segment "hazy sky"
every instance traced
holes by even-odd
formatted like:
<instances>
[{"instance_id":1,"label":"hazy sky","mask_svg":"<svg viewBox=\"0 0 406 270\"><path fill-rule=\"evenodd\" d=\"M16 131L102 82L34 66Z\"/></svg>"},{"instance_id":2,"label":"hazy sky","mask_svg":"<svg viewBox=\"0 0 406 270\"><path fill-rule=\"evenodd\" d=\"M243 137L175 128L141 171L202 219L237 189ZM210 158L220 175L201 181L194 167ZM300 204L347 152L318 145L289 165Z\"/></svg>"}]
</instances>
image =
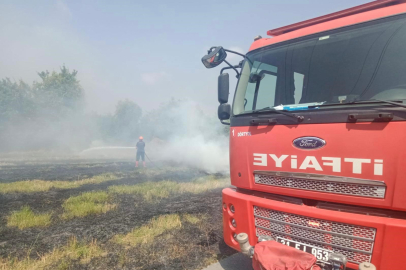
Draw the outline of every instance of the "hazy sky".
<instances>
[{"instance_id":1,"label":"hazy sky","mask_svg":"<svg viewBox=\"0 0 406 270\"><path fill-rule=\"evenodd\" d=\"M217 106L217 78L220 68L208 70L203 67L200 60L210 46L219 45L245 53L256 35L266 36L267 30L364 3L370 2L365 0L319 0L213 1L209 0L201 1L138 1L84 0L80 1L46 0L0 0L0 78L9 77L15 80L23 79L28 82L39 79L35 72L45 70L58 70L64 63L68 68L79 70L78 75L86 92L87 103L92 110L103 113L113 111L116 101L127 98L136 102L145 110L155 108L172 97L179 99L187 98L197 101L203 107L214 111ZM232 57L231 62L238 63L239 57ZM235 83L230 87L234 90Z\"/></svg>"}]
</instances>

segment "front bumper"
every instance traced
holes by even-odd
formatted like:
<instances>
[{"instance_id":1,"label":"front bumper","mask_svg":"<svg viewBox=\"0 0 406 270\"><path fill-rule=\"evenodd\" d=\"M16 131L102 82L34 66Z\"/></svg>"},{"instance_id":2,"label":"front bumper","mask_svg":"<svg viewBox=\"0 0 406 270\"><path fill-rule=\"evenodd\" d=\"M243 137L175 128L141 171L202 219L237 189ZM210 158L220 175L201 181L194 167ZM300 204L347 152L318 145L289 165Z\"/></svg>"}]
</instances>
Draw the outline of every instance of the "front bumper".
<instances>
[{"instance_id":1,"label":"front bumper","mask_svg":"<svg viewBox=\"0 0 406 270\"><path fill-rule=\"evenodd\" d=\"M373 249L371 249L371 262L380 270L405 269L403 260L406 255L406 249L404 246L406 242L406 220L363 215L322 209L310 206L296 204L278 201L239 192L234 189L228 188L223 190L223 225L225 242L234 249L239 250L239 245L234 238L239 233L244 232L248 233L251 245L254 246L258 242L256 222L254 215L256 209L260 208L282 213L286 213L287 216L296 216L305 217L314 220L319 220L331 222L335 224L348 224L348 226L372 228L374 232ZM358 269L357 264L349 262L346 267ZM234 212L229 208L232 204L234 208ZM353 237L358 237L358 234Z\"/></svg>"}]
</instances>

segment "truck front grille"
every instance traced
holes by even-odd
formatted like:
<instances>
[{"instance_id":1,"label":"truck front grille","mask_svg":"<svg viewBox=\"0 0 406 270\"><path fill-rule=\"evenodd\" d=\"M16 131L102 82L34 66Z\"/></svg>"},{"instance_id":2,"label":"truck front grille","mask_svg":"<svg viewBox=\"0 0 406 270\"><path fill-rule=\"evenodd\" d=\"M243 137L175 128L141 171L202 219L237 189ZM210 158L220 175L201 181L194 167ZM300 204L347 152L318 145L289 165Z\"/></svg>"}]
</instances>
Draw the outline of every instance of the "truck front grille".
<instances>
[{"instance_id":1,"label":"truck front grille","mask_svg":"<svg viewBox=\"0 0 406 270\"><path fill-rule=\"evenodd\" d=\"M342 194L355 196L375 198L384 198L385 196L386 186L384 182L367 180L332 176L327 176L311 174L276 172L260 172L255 174L255 182L258 184L281 187L330 193Z\"/></svg>"},{"instance_id":2,"label":"truck front grille","mask_svg":"<svg viewBox=\"0 0 406 270\"><path fill-rule=\"evenodd\" d=\"M370 262L372 254L376 233L376 229L365 227L312 218L258 207L254 205L254 212L256 231L257 236L270 236L276 239L279 237L287 239L312 246L330 250L335 253L339 253L345 255L348 261L353 263Z\"/></svg>"}]
</instances>

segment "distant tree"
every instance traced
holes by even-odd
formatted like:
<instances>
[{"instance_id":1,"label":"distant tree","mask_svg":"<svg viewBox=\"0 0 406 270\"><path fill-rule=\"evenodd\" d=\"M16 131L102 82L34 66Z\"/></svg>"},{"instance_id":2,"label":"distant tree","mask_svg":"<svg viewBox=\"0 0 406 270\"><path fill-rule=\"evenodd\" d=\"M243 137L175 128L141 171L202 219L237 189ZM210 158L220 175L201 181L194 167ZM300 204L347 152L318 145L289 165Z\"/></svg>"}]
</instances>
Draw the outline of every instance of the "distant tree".
<instances>
[{"instance_id":1,"label":"distant tree","mask_svg":"<svg viewBox=\"0 0 406 270\"><path fill-rule=\"evenodd\" d=\"M115 112L114 116L116 121L121 125L130 125L136 123L138 123L142 115L142 109L135 103L127 99L123 101L120 101L117 103Z\"/></svg>"},{"instance_id":2,"label":"distant tree","mask_svg":"<svg viewBox=\"0 0 406 270\"><path fill-rule=\"evenodd\" d=\"M33 109L33 103L32 92L30 86L21 80L18 82L13 82L8 78L0 80L0 125L3 125L8 122L15 122L24 117L30 117Z\"/></svg>"},{"instance_id":3,"label":"distant tree","mask_svg":"<svg viewBox=\"0 0 406 270\"><path fill-rule=\"evenodd\" d=\"M95 124L95 126L94 130L96 133L94 140L99 140L108 143L114 142L115 131L114 126L114 116L111 114L107 114L101 115L97 113L93 113L90 117L90 121Z\"/></svg>"},{"instance_id":4,"label":"distant tree","mask_svg":"<svg viewBox=\"0 0 406 270\"><path fill-rule=\"evenodd\" d=\"M122 140L130 142L134 140L138 135L139 129L139 124L142 114L142 110L137 104L127 99L117 102L116 109L113 117L113 121L114 135L118 140Z\"/></svg>"},{"instance_id":5,"label":"distant tree","mask_svg":"<svg viewBox=\"0 0 406 270\"><path fill-rule=\"evenodd\" d=\"M51 72L45 71L37 73L41 80L38 82L34 82L31 86L22 81L15 82L7 78L0 80L0 150L23 149L33 149L57 147L64 147L70 145L85 145L90 139L91 129L84 113L84 91L78 79L76 70L70 72L68 68L62 66L59 72ZM77 134L82 134L79 136L72 136Z\"/></svg>"},{"instance_id":6,"label":"distant tree","mask_svg":"<svg viewBox=\"0 0 406 270\"><path fill-rule=\"evenodd\" d=\"M73 111L82 110L84 103L84 91L77 77L78 72L74 69L71 73L67 67L62 66L59 72L55 72L43 71L38 73L38 74L42 81L33 83L33 90L36 100L36 102L42 112L48 114L55 116L55 117L62 116Z\"/></svg>"},{"instance_id":7,"label":"distant tree","mask_svg":"<svg viewBox=\"0 0 406 270\"><path fill-rule=\"evenodd\" d=\"M162 139L167 139L172 136L173 133L179 132L178 127L181 125L179 121L179 114L184 113L177 110L183 101L172 99L168 102L162 103L159 108L153 110L148 112L141 120L140 130L146 137L151 138L156 137Z\"/></svg>"}]
</instances>

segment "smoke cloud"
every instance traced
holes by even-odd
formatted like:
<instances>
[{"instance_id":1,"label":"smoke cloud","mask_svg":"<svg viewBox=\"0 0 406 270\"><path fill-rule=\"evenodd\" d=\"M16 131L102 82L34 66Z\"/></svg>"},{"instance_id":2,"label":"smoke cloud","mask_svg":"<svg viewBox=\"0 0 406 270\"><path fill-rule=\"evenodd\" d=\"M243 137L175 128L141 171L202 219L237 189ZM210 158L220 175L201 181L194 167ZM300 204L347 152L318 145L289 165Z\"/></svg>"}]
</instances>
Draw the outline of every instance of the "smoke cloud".
<instances>
[{"instance_id":1,"label":"smoke cloud","mask_svg":"<svg viewBox=\"0 0 406 270\"><path fill-rule=\"evenodd\" d=\"M214 114L208 113L199 108L198 104L189 100L178 101L172 100L167 103L162 104L160 108L146 113L141 119L134 132L130 132L131 137L124 143L99 140L91 142L91 148L85 150L80 153L80 156L86 158L123 158L135 160L135 145L139 136L143 136L146 143L146 150L148 166L154 166L155 163L168 161L194 167L209 173L227 173L229 170L229 149L228 140L229 128L220 124Z\"/></svg>"},{"instance_id":2,"label":"smoke cloud","mask_svg":"<svg viewBox=\"0 0 406 270\"><path fill-rule=\"evenodd\" d=\"M166 111L166 115L167 119L172 119L172 121L158 122L164 130L170 130L170 135L166 141L158 142L152 138L152 143L150 148L154 158L165 160L174 160L192 166L199 168L211 173L216 172L226 172L229 170L228 135L229 130L228 126L222 126L214 116L215 115L205 113L195 102L189 100L180 103L179 106L173 107Z\"/></svg>"}]
</instances>

